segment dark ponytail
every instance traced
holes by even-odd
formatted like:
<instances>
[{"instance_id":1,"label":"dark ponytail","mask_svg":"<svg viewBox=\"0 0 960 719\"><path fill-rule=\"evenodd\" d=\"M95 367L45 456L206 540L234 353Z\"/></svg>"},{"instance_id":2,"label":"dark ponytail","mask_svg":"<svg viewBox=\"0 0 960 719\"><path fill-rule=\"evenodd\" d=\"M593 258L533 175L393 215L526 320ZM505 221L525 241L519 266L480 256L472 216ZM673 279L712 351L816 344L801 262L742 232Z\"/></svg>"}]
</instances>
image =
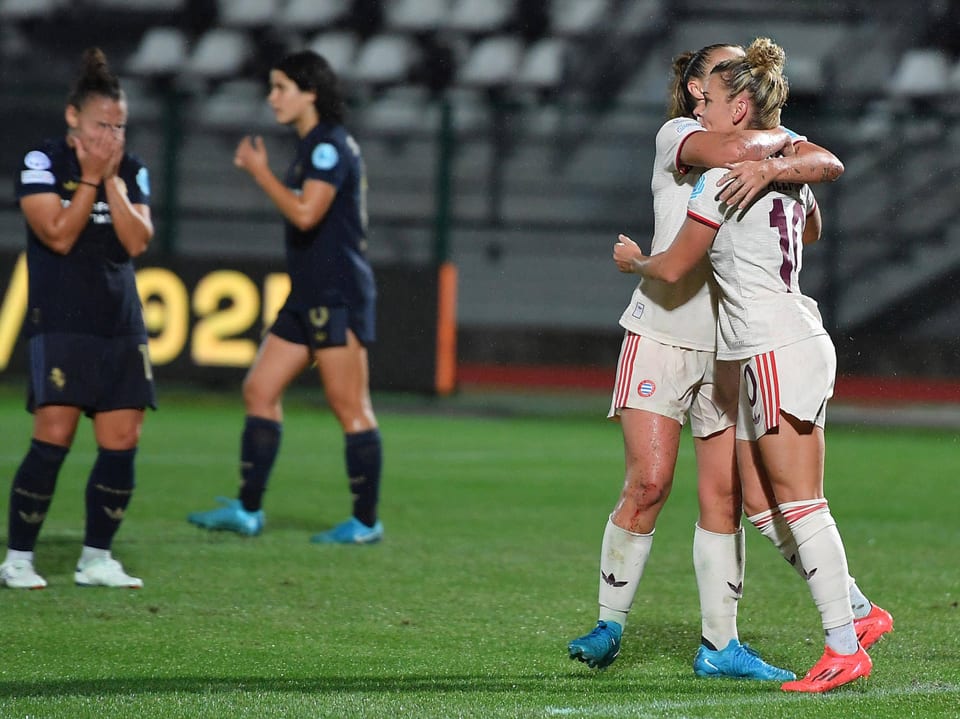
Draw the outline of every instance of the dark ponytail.
<instances>
[{"instance_id":1,"label":"dark ponytail","mask_svg":"<svg viewBox=\"0 0 960 719\"><path fill-rule=\"evenodd\" d=\"M110 71L106 56L100 48L92 47L85 50L82 56L81 71L74 82L67 99L67 104L81 109L88 98L93 95L105 97L117 101L123 99L123 93L120 87L119 79Z\"/></svg>"}]
</instances>

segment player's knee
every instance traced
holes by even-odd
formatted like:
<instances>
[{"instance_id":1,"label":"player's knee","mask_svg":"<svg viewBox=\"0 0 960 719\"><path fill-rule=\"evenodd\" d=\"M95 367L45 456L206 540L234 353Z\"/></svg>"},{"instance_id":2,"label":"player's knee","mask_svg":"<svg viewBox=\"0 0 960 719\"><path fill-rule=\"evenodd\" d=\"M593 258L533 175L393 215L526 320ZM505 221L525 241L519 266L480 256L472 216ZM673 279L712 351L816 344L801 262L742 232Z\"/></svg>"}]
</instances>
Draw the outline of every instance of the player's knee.
<instances>
[{"instance_id":1,"label":"player's knee","mask_svg":"<svg viewBox=\"0 0 960 719\"><path fill-rule=\"evenodd\" d=\"M631 504L641 510L645 510L663 504L668 497L671 487L671 479L655 476L632 476L628 475L622 493L623 502Z\"/></svg>"},{"instance_id":2,"label":"player's knee","mask_svg":"<svg viewBox=\"0 0 960 719\"><path fill-rule=\"evenodd\" d=\"M128 423L101 429L97 432L97 442L100 447L106 450L115 451L122 451L137 448L141 432L141 425L138 423Z\"/></svg>"},{"instance_id":3,"label":"player's knee","mask_svg":"<svg viewBox=\"0 0 960 719\"><path fill-rule=\"evenodd\" d=\"M279 401L272 391L260 382L247 378L242 385L242 395L248 414L254 414L260 416L268 416L269 411L277 405Z\"/></svg>"},{"instance_id":4,"label":"player's knee","mask_svg":"<svg viewBox=\"0 0 960 719\"><path fill-rule=\"evenodd\" d=\"M76 423L63 420L53 420L47 419L35 425L34 434L35 438L49 444L65 447L71 447L76 431Z\"/></svg>"}]
</instances>

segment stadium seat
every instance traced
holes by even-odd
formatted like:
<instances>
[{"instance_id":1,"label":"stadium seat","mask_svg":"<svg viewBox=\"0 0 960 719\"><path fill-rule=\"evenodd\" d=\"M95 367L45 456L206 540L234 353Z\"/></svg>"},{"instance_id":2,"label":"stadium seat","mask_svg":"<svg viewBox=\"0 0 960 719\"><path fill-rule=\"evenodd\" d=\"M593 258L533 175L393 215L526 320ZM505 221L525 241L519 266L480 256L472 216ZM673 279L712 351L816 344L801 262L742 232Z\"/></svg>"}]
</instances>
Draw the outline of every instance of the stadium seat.
<instances>
[{"instance_id":1,"label":"stadium seat","mask_svg":"<svg viewBox=\"0 0 960 719\"><path fill-rule=\"evenodd\" d=\"M551 29L553 34L563 36L580 36L588 34L595 30L609 15L612 9L611 0L554 0L550 3Z\"/></svg>"},{"instance_id":2,"label":"stadium seat","mask_svg":"<svg viewBox=\"0 0 960 719\"><path fill-rule=\"evenodd\" d=\"M181 70L187 59L187 40L182 31L173 27L153 27L143 35L137 48L127 61L125 69L129 74L148 77L157 77L175 75Z\"/></svg>"},{"instance_id":3,"label":"stadium seat","mask_svg":"<svg viewBox=\"0 0 960 719\"><path fill-rule=\"evenodd\" d=\"M205 33L198 41L183 69L188 76L203 80L219 80L236 76L253 57L253 44L244 31L225 28L214 28Z\"/></svg>"},{"instance_id":4,"label":"stadium seat","mask_svg":"<svg viewBox=\"0 0 960 719\"><path fill-rule=\"evenodd\" d=\"M565 39L553 37L547 37L533 43L526 51L520 64L515 83L520 87L541 90L553 89L558 87L564 78L564 74L568 48Z\"/></svg>"},{"instance_id":5,"label":"stadium seat","mask_svg":"<svg viewBox=\"0 0 960 719\"><path fill-rule=\"evenodd\" d=\"M401 32L419 33L432 31L441 27L450 9L450 0L386 0L384 11L385 24L389 29Z\"/></svg>"},{"instance_id":6,"label":"stadium seat","mask_svg":"<svg viewBox=\"0 0 960 719\"><path fill-rule=\"evenodd\" d=\"M890 81L889 90L891 95L896 98L915 99L932 99L942 97L948 90L949 61L944 51L937 48L914 48L908 50L902 55Z\"/></svg>"},{"instance_id":7,"label":"stadium seat","mask_svg":"<svg viewBox=\"0 0 960 719\"><path fill-rule=\"evenodd\" d=\"M489 88L505 86L511 84L517 76L523 52L522 40L512 35L496 35L477 42L459 71L457 77L457 83L467 87L482 87Z\"/></svg>"},{"instance_id":8,"label":"stadium seat","mask_svg":"<svg viewBox=\"0 0 960 719\"><path fill-rule=\"evenodd\" d=\"M43 20L47 19L64 4L58 0L0 0L0 23L15 23L30 20Z\"/></svg>"},{"instance_id":9,"label":"stadium seat","mask_svg":"<svg viewBox=\"0 0 960 719\"><path fill-rule=\"evenodd\" d=\"M455 0L443 24L449 30L472 35L495 33L501 30L513 19L515 8L515 0Z\"/></svg>"},{"instance_id":10,"label":"stadium seat","mask_svg":"<svg viewBox=\"0 0 960 719\"><path fill-rule=\"evenodd\" d=\"M237 131L241 133L254 131L260 126L268 88L264 82L246 79L236 79L223 82L204 100L198 114L202 124L212 129Z\"/></svg>"},{"instance_id":11,"label":"stadium seat","mask_svg":"<svg viewBox=\"0 0 960 719\"><path fill-rule=\"evenodd\" d=\"M419 58L418 46L410 36L400 34L384 33L369 38L360 49L352 73L352 79L359 83L373 85L395 84L407 81L412 68Z\"/></svg>"},{"instance_id":12,"label":"stadium seat","mask_svg":"<svg viewBox=\"0 0 960 719\"><path fill-rule=\"evenodd\" d=\"M88 4L102 8L119 10L124 12L153 14L158 13L178 13L184 10L188 0L90 0Z\"/></svg>"},{"instance_id":13,"label":"stadium seat","mask_svg":"<svg viewBox=\"0 0 960 719\"><path fill-rule=\"evenodd\" d=\"M381 136L396 135L406 137L413 135L425 134L431 137L435 136L439 123L439 114L437 106L431 102L426 88L409 85L401 85L388 90L367 105L362 112L362 124L365 130Z\"/></svg>"},{"instance_id":14,"label":"stadium seat","mask_svg":"<svg viewBox=\"0 0 960 719\"><path fill-rule=\"evenodd\" d=\"M351 0L288 0L287 4L282 8L276 18L276 24L282 28L300 31L314 31L329 27L349 16L351 9Z\"/></svg>"},{"instance_id":15,"label":"stadium seat","mask_svg":"<svg viewBox=\"0 0 960 719\"><path fill-rule=\"evenodd\" d=\"M275 18L280 6L279 0L218 0L219 18L219 24L224 27L231 28L241 28L245 29L265 27L271 24Z\"/></svg>"},{"instance_id":16,"label":"stadium seat","mask_svg":"<svg viewBox=\"0 0 960 719\"><path fill-rule=\"evenodd\" d=\"M315 51L326 59L338 76L345 78L350 76L359 46L359 40L353 32L348 30L330 30L316 35L308 44L308 49Z\"/></svg>"}]
</instances>

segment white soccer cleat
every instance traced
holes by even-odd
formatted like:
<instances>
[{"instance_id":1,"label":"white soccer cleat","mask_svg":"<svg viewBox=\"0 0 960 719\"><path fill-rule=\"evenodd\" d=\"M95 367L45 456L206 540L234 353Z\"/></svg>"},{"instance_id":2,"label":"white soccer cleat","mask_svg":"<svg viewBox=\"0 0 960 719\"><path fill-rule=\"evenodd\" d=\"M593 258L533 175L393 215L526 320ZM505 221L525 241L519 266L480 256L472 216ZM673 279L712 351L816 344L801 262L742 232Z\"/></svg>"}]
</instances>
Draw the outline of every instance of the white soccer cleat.
<instances>
[{"instance_id":1,"label":"white soccer cleat","mask_svg":"<svg viewBox=\"0 0 960 719\"><path fill-rule=\"evenodd\" d=\"M44 589L47 585L47 581L34 570L32 562L27 559L15 559L4 562L0 567L0 585L16 589Z\"/></svg>"},{"instance_id":2,"label":"white soccer cleat","mask_svg":"<svg viewBox=\"0 0 960 719\"><path fill-rule=\"evenodd\" d=\"M143 581L139 578L130 576L126 574L120 562L110 557L99 557L78 565L74 577L76 585L85 587L100 586L119 588L139 589L143 587Z\"/></svg>"}]
</instances>

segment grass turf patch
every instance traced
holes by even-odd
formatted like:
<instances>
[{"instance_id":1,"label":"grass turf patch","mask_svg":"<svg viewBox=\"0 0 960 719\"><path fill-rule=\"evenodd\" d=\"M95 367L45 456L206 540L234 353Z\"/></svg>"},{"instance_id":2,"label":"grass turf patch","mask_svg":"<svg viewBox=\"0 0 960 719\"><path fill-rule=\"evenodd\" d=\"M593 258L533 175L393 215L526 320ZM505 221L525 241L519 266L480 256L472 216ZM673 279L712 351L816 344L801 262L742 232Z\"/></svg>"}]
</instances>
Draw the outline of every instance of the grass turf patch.
<instances>
[{"instance_id":1,"label":"grass turf patch","mask_svg":"<svg viewBox=\"0 0 960 719\"><path fill-rule=\"evenodd\" d=\"M602 528L622 483L622 447L618 428L604 420L605 398L558 412L554 402L476 413L462 401L387 400L377 403L386 447L382 510L387 539L375 547L311 546L309 536L344 519L350 511L341 435L331 414L299 395L288 403L282 447L266 499L267 531L257 539L202 531L185 523L187 512L211 507L215 494L235 495L242 408L238 397L167 393L159 411L148 416L137 462L137 491L113 550L129 572L145 579L143 591L75 588L71 577L82 539L83 488L95 451L86 421L61 473L57 493L37 548L37 568L51 584L44 592L2 591L5 660L0 665L0 716L5 717L470 717L791 717L956 717L960 711L960 639L955 551L959 540L956 432L827 428L827 494L843 535L853 573L867 595L893 612L897 630L872 652L876 664L871 679L820 697L785 695L774 684L696 679L690 666L699 638L698 604L691 555L696 510L693 447L684 437L673 495L658 523L656 543L626 631L621 656L609 670L599 673L566 659L566 642L589 629L596 619L597 565ZM806 587L754 528L747 527L747 585L740 609L740 635L769 660L803 673L823 651L819 619ZM30 421L18 393L0 392L0 474L8 483L29 443Z\"/></svg>"}]
</instances>

